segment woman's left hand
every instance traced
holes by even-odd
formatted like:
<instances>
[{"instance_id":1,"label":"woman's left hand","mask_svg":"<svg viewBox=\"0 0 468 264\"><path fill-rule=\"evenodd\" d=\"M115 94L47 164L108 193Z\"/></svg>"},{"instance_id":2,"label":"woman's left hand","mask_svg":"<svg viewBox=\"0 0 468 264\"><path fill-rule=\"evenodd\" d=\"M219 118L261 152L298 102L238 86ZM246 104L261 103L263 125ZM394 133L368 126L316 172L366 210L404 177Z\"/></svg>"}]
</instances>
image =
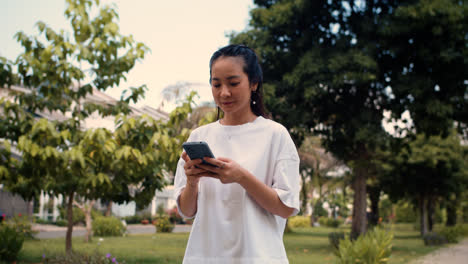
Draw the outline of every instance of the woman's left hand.
<instances>
[{"instance_id":1,"label":"woman's left hand","mask_svg":"<svg viewBox=\"0 0 468 264\"><path fill-rule=\"evenodd\" d=\"M237 184L245 175L245 169L241 167L238 163L230 159L221 157L216 158L211 158L205 157L204 160L209 163L218 166L216 167L212 166L203 164L197 165L201 168L213 173L214 174L209 176L217 178L224 184L236 182Z\"/></svg>"}]
</instances>

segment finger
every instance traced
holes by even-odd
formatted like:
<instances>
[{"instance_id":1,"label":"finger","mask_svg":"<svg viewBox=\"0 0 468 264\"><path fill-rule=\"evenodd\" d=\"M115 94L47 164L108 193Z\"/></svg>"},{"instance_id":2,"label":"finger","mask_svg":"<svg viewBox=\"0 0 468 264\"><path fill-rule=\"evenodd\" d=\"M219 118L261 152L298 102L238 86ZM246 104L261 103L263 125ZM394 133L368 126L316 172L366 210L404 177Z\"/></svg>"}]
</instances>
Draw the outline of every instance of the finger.
<instances>
[{"instance_id":1,"label":"finger","mask_svg":"<svg viewBox=\"0 0 468 264\"><path fill-rule=\"evenodd\" d=\"M200 159L196 159L194 160L190 160L185 163L184 167L185 169L189 169L189 168L197 166L202 163L202 160Z\"/></svg>"},{"instance_id":2,"label":"finger","mask_svg":"<svg viewBox=\"0 0 468 264\"><path fill-rule=\"evenodd\" d=\"M217 160L221 161L225 163L229 163L233 160L223 157L217 157Z\"/></svg>"},{"instance_id":3,"label":"finger","mask_svg":"<svg viewBox=\"0 0 468 264\"><path fill-rule=\"evenodd\" d=\"M216 173L212 172L204 172L206 173L202 174L203 177L207 177L219 179L220 177L220 175Z\"/></svg>"},{"instance_id":4,"label":"finger","mask_svg":"<svg viewBox=\"0 0 468 264\"><path fill-rule=\"evenodd\" d=\"M203 164L203 163L199 165L198 166L198 167L203 169L209 172L217 173L219 169L219 168L209 165Z\"/></svg>"},{"instance_id":5,"label":"finger","mask_svg":"<svg viewBox=\"0 0 468 264\"><path fill-rule=\"evenodd\" d=\"M182 159L186 162L190 161L190 159L185 151L183 151L182 156L181 154Z\"/></svg>"},{"instance_id":6,"label":"finger","mask_svg":"<svg viewBox=\"0 0 468 264\"><path fill-rule=\"evenodd\" d=\"M207 171L203 169L192 167L194 168L191 168L187 170L186 171L186 175L189 176L197 176L195 175L206 173Z\"/></svg>"},{"instance_id":7,"label":"finger","mask_svg":"<svg viewBox=\"0 0 468 264\"><path fill-rule=\"evenodd\" d=\"M223 167L225 166L225 162L221 161L217 159L206 157L202 159L206 160L205 161L211 164L215 165L219 167Z\"/></svg>"}]
</instances>

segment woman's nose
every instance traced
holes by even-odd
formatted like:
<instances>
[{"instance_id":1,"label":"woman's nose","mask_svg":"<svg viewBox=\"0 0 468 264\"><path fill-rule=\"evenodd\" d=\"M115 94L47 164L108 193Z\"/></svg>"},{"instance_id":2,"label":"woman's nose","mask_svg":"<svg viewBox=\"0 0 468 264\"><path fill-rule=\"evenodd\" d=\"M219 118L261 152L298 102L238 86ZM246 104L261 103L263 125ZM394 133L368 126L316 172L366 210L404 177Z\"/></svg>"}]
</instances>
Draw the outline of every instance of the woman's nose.
<instances>
[{"instance_id":1,"label":"woman's nose","mask_svg":"<svg viewBox=\"0 0 468 264\"><path fill-rule=\"evenodd\" d=\"M223 97L227 97L231 95L229 90L227 86L226 85L222 85L221 87L221 91L220 96Z\"/></svg>"}]
</instances>

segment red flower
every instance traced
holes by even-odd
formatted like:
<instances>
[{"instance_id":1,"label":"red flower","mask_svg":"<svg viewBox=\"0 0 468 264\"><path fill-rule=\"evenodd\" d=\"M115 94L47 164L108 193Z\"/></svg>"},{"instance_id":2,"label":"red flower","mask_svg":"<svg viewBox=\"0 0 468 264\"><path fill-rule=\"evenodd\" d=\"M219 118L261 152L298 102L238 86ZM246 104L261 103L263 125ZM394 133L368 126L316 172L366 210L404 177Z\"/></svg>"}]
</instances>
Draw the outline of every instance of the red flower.
<instances>
[{"instance_id":1,"label":"red flower","mask_svg":"<svg viewBox=\"0 0 468 264\"><path fill-rule=\"evenodd\" d=\"M18 216L21 217L22 216L21 213L18 213Z\"/></svg>"}]
</instances>

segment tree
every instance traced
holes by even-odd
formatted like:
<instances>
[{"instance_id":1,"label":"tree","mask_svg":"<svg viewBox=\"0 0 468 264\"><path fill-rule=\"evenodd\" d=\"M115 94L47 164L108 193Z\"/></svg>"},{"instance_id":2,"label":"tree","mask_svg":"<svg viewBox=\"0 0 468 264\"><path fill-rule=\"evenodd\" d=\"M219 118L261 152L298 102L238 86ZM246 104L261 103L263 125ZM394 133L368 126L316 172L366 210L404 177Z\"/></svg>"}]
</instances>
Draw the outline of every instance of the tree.
<instances>
[{"instance_id":1,"label":"tree","mask_svg":"<svg viewBox=\"0 0 468 264\"><path fill-rule=\"evenodd\" d=\"M95 18L89 16L94 4L99 8L99 0L68 0L65 15L70 21L73 31L71 35L63 31L56 32L41 21L36 24L45 40L44 44L38 37L29 37L19 31L15 36L25 50L13 63L1 57L0 87L23 86L17 94L13 103L5 99L0 102L2 115L6 117L0 120L0 136L3 147L0 160L0 180L8 190L21 195L26 199L31 199L43 190L54 196L61 194L67 198L68 224L66 239L66 250L71 251L71 237L73 228L72 209L76 194L87 200L103 198L119 201L136 200L138 204L148 202L150 195L163 186L162 170L172 168L180 150L173 143L188 135L187 131L179 135L171 135L172 122L181 122L190 111L185 105L172 113L170 122L165 124L144 118L125 118L130 112L129 104L143 97L146 86L132 87L126 90L116 105L103 105L83 100L95 90L104 91L120 83L138 60L143 59L148 49L144 44L134 41L132 36L124 36L119 33L116 10L109 6L100 7ZM115 135L104 129L85 131L81 124L84 119L96 111L101 115L121 116ZM61 113L65 117L51 122L45 119L36 120L36 113L42 112ZM12 158L9 149L12 144L22 153L19 161ZM118 141L125 132L128 138ZM167 153L163 148L178 150Z\"/></svg>"},{"instance_id":2,"label":"tree","mask_svg":"<svg viewBox=\"0 0 468 264\"><path fill-rule=\"evenodd\" d=\"M387 100L385 88L380 80L381 73L376 59L378 50L375 41L376 32L380 26L378 18L380 11L356 1L255 1L258 7L251 11L250 28L245 32L231 35L231 43L245 43L252 47L259 53L264 70L266 102L274 117L290 129L298 145L306 133L311 130L323 136L325 148L352 168L354 195L352 233L356 236L366 231L366 180L369 176L368 167L372 157L384 132L381 123L384 106Z\"/></svg>"},{"instance_id":3,"label":"tree","mask_svg":"<svg viewBox=\"0 0 468 264\"><path fill-rule=\"evenodd\" d=\"M466 165L464 154L464 149L460 144L460 139L454 131L451 136L444 138L440 136L427 136L423 134L418 135L414 140L409 141L408 145L397 155L394 161L393 177L387 177L384 179L383 186L387 186L386 191L394 199L405 197L410 198L419 209L421 225L421 235L425 235L429 230L429 209L437 199L447 199L454 194L460 194L465 190L468 185L468 176L466 172ZM397 186L394 182L398 182Z\"/></svg>"},{"instance_id":4,"label":"tree","mask_svg":"<svg viewBox=\"0 0 468 264\"><path fill-rule=\"evenodd\" d=\"M468 44L468 8L466 1L444 0L420 0L398 5L391 14L385 17L379 36L380 43L383 51L380 60L387 84L391 89L391 99L389 107L394 117L398 118L404 111L408 111L414 124L406 141L409 146L401 152L406 153L410 149L436 150L441 148L440 143L453 140L452 130L455 126L461 135L467 136L468 112L467 108ZM451 200L461 193L457 189L445 188L446 185L457 185L456 176L447 174L449 170L441 173L441 168L432 166L437 163L442 168L447 161L436 155L432 158L427 157L425 162L419 162L417 172L414 163L415 157L410 157L416 152L411 152L406 159L409 164L399 165L409 169L416 181L399 187L417 203L421 214L421 234L425 234L428 229L430 211L436 200L433 196L441 196ZM399 184L400 178L396 177L394 182ZM431 175L430 180L425 180L427 175ZM409 175L397 175L402 178ZM418 180L424 181L420 186ZM429 145L421 146L422 142Z\"/></svg>"}]
</instances>

